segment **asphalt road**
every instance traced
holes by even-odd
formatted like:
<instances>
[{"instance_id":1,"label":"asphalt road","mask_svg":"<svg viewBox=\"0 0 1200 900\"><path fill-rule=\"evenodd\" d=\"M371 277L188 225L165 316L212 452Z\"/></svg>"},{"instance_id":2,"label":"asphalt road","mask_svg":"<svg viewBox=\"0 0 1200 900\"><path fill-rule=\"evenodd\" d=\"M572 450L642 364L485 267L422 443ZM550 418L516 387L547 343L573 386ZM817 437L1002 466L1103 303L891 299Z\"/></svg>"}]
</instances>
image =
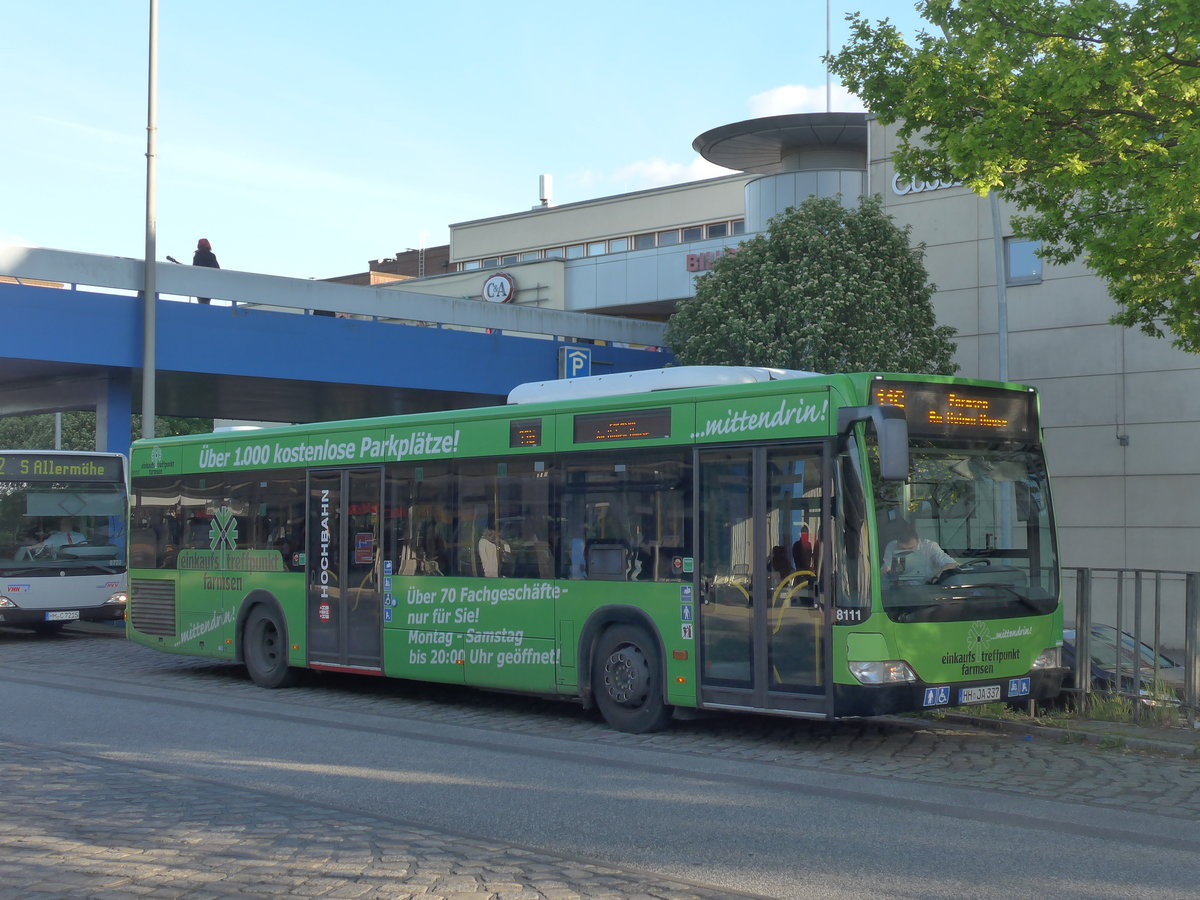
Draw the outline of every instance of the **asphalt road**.
<instances>
[{"instance_id":1,"label":"asphalt road","mask_svg":"<svg viewBox=\"0 0 1200 900\"><path fill-rule=\"evenodd\" d=\"M0 722L0 896L191 897L265 896L566 898L571 897L1200 897L1200 772L1194 761L1156 758L953 726L888 721L820 724L732 715L680 722L669 732L649 736L619 735L571 704L374 679L315 677L301 688L271 692L250 685L238 667L161 654L128 644L112 630L94 628L49 639L0 630L0 680L6 707Z\"/></svg>"}]
</instances>

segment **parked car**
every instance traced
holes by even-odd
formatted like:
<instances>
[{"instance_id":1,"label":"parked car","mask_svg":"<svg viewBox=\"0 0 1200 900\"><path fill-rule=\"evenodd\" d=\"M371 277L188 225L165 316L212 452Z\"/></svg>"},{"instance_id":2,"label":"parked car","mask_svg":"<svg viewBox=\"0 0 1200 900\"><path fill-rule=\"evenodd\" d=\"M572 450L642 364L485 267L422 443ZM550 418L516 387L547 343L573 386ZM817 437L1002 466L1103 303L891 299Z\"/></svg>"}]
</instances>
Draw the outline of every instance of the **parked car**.
<instances>
[{"instance_id":1,"label":"parked car","mask_svg":"<svg viewBox=\"0 0 1200 900\"><path fill-rule=\"evenodd\" d=\"M1184 682L1184 665L1161 653L1156 654L1154 648L1143 642L1139 644L1133 636L1110 625L1093 623L1090 627L1089 653L1090 657L1091 685L1093 691L1117 692L1120 677L1119 691L1129 694L1133 694L1135 667L1139 670L1142 702L1152 704L1164 699L1155 690L1155 681L1177 696L1181 695ZM1063 663L1068 669L1063 686L1065 691L1075 687L1076 633L1074 628L1064 630Z\"/></svg>"}]
</instances>

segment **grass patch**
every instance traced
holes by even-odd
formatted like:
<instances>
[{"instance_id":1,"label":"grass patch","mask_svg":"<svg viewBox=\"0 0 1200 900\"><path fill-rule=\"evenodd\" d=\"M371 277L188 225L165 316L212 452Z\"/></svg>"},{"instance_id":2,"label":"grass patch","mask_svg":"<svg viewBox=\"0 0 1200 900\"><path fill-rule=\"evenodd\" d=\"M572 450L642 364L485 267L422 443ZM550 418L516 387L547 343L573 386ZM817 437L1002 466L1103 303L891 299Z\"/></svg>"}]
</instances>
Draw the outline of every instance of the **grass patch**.
<instances>
[{"instance_id":1,"label":"grass patch","mask_svg":"<svg viewBox=\"0 0 1200 900\"><path fill-rule=\"evenodd\" d=\"M1168 686L1160 682L1146 690L1140 702L1136 702L1130 697L1108 693L1091 693L1086 706L1086 719L1131 724L1148 727L1178 727L1181 723L1182 715L1178 700L1173 690Z\"/></svg>"}]
</instances>

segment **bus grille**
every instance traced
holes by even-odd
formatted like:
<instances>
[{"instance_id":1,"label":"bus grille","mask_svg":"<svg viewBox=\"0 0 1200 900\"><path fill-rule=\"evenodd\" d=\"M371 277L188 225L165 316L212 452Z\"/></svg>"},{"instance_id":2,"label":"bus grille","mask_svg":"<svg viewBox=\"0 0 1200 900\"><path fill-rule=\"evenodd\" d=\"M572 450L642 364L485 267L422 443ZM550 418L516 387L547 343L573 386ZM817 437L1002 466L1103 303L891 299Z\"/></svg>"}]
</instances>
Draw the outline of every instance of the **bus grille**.
<instances>
[{"instance_id":1,"label":"bus grille","mask_svg":"<svg viewBox=\"0 0 1200 900\"><path fill-rule=\"evenodd\" d=\"M131 584L130 615L131 624L135 630L144 634L157 635L176 636L175 582L170 580L142 579L134 578Z\"/></svg>"}]
</instances>

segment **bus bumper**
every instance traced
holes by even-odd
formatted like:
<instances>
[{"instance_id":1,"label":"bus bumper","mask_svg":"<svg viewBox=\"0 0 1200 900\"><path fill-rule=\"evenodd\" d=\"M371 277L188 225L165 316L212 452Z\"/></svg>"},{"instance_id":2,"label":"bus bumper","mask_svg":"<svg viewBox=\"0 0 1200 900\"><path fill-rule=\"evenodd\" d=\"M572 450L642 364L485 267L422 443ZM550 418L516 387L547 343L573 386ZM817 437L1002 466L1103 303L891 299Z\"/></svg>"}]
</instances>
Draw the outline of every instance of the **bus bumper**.
<instances>
[{"instance_id":1,"label":"bus bumper","mask_svg":"<svg viewBox=\"0 0 1200 900\"><path fill-rule=\"evenodd\" d=\"M74 622L98 622L119 621L125 617L126 602L108 602L98 607L50 609L25 609L9 606L0 608L0 627L16 627L25 628L56 623L70 624Z\"/></svg>"},{"instance_id":2,"label":"bus bumper","mask_svg":"<svg viewBox=\"0 0 1200 900\"><path fill-rule=\"evenodd\" d=\"M1014 703L1028 701L1046 701L1059 696L1067 669L1060 667L1034 670L1023 676L944 684L928 684L921 682L885 685L835 684L835 717L875 716L977 705L993 702Z\"/></svg>"}]
</instances>

